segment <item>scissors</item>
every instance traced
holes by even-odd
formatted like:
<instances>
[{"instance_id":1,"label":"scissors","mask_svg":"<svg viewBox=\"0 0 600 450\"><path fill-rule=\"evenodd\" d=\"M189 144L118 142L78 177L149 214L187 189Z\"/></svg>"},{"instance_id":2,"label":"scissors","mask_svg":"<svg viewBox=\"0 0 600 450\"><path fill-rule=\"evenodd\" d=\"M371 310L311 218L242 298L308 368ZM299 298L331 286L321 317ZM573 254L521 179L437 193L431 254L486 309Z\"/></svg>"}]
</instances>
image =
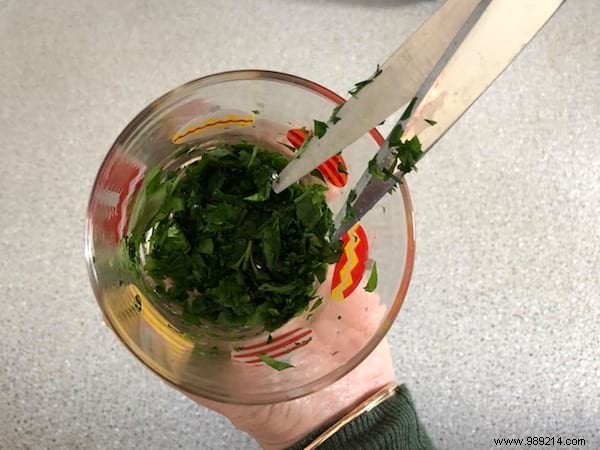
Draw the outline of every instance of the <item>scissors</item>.
<instances>
[{"instance_id":1,"label":"scissors","mask_svg":"<svg viewBox=\"0 0 600 450\"><path fill-rule=\"evenodd\" d=\"M328 122L326 133L319 138L310 139L282 171L273 186L274 192L279 193L346 147L405 105L409 106L374 156L373 162L380 171L390 165L394 157L392 141L397 140L396 134L401 130L401 141L405 142L417 135L421 146L421 156L428 152L506 68L559 8L565 0L448 0L407 39L375 73L371 79L358 84L348 101L335 110ZM399 170L388 177L375 176L373 168L366 168L354 188L349 194L345 205L336 216L336 229L334 238L339 238L372 208L404 176L405 171Z\"/></svg>"}]
</instances>

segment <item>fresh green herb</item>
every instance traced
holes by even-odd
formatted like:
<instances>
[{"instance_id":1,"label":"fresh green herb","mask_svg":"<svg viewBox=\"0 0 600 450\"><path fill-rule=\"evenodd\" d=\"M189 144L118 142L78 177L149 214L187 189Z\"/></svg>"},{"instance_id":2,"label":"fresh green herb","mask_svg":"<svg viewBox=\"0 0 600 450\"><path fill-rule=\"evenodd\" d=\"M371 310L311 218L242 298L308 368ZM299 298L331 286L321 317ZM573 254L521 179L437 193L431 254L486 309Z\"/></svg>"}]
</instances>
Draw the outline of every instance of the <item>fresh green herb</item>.
<instances>
[{"instance_id":1,"label":"fresh green herb","mask_svg":"<svg viewBox=\"0 0 600 450\"><path fill-rule=\"evenodd\" d=\"M339 104L334 108L330 117L329 120L332 124L335 124L341 120L341 119L338 115L339 112L343 105L344 104Z\"/></svg>"},{"instance_id":2,"label":"fresh green herb","mask_svg":"<svg viewBox=\"0 0 600 450\"><path fill-rule=\"evenodd\" d=\"M426 123L427 123L432 126L436 125L437 123L437 121L429 119L424 119Z\"/></svg>"},{"instance_id":3,"label":"fresh green herb","mask_svg":"<svg viewBox=\"0 0 600 450\"><path fill-rule=\"evenodd\" d=\"M328 126L325 122L314 120L314 125L313 132L316 137L320 139L324 136L327 130Z\"/></svg>"},{"instance_id":4,"label":"fresh green herb","mask_svg":"<svg viewBox=\"0 0 600 450\"><path fill-rule=\"evenodd\" d=\"M369 161L368 166L368 171L372 176L376 178L384 181L387 179L385 174L382 169L381 170L377 161L376 156L375 156Z\"/></svg>"},{"instance_id":5,"label":"fresh green herb","mask_svg":"<svg viewBox=\"0 0 600 450\"><path fill-rule=\"evenodd\" d=\"M318 298L313 304L310 308L309 311L309 312L313 312L322 305L323 301L323 299L322 298Z\"/></svg>"},{"instance_id":6,"label":"fresh green herb","mask_svg":"<svg viewBox=\"0 0 600 450\"><path fill-rule=\"evenodd\" d=\"M294 345L298 347L298 346L302 346L307 344L312 341L312 337L310 337L307 339L299 342L295 342Z\"/></svg>"},{"instance_id":7,"label":"fresh green herb","mask_svg":"<svg viewBox=\"0 0 600 450\"><path fill-rule=\"evenodd\" d=\"M412 112L417 101L417 97L413 97L406 108L401 117L400 120L404 121L408 119L412 113Z\"/></svg>"},{"instance_id":8,"label":"fresh green herb","mask_svg":"<svg viewBox=\"0 0 600 450\"><path fill-rule=\"evenodd\" d=\"M391 154L392 160L389 166L381 168L375 156L368 162L368 171L374 177L386 182L391 179L395 182L390 189L391 193L402 180L395 173L398 169L403 173L408 173L416 169L416 164L423 154L420 141L416 135L409 140L402 141L403 128L401 123L398 123L392 130L389 137L389 147Z\"/></svg>"},{"instance_id":9,"label":"fresh green herb","mask_svg":"<svg viewBox=\"0 0 600 450\"><path fill-rule=\"evenodd\" d=\"M372 292L376 289L378 281L378 277L377 268L375 261L373 264L371 271L370 276L366 285L364 288L366 292Z\"/></svg>"},{"instance_id":10,"label":"fresh green herb","mask_svg":"<svg viewBox=\"0 0 600 450\"><path fill-rule=\"evenodd\" d=\"M353 188L349 193L348 197L347 197L345 206L346 206L345 216L344 217L343 222L353 221L356 217L355 213L352 207L353 202L357 198L357 194L355 190Z\"/></svg>"},{"instance_id":11,"label":"fresh green herb","mask_svg":"<svg viewBox=\"0 0 600 450\"><path fill-rule=\"evenodd\" d=\"M284 361L274 359L265 354L259 354L258 356L265 364L278 371L281 371L289 368L293 368L294 366Z\"/></svg>"},{"instance_id":12,"label":"fresh green herb","mask_svg":"<svg viewBox=\"0 0 600 450\"><path fill-rule=\"evenodd\" d=\"M308 134L301 146L297 149L299 150L295 153L296 158L301 158L302 155L305 151L307 147L313 136L314 135Z\"/></svg>"},{"instance_id":13,"label":"fresh green herb","mask_svg":"<svg viewBox=\"0 0 600 450\"><path fill-rule=\"evenodd\" d=\"M421 157L423 153L421 148L421 144L417 136L415 136L409 140L402 141L401 138L403 131L402 125L398 123L390 135L390 148L396 158L398 164L397 168L404 173L408 173L416 169L416 163Z\"/></svg>"},{"instance_id":14,"label":"fresh green herb","mask_svg":"<svg viewBox=\"0 0 600 450\"><path fill-rule=\"evenodd\" d=\"M353 88L349 91L348 91L350 95L354 96L367 85L371 83L374 79L382 73L382 71L379 64L378 64L375 71L373 75L367 79L359 82L355 84Z\"/></svg>"},{"instance_id":15,"label":"fresh green herb","mask_svg":"<svg viewBox=\"0 0 600 450\"><path fill-rule=\"evenodd\" d=\"M252 111L255 115L259 115L260 113L260 111L255 109L256 110L252 110Z\"/></svg>"},{"instance_id":16,"label":"fresh green herb","mask_svg":"<svg viewBox=\"0 0 600 450\"><path fill-rule=\"evenodd\" d=\"M144 181L133 206L128 233L122 244L122 250L132 270L142 281L151 278L160 299L182 310L182 320L187 324L212 323L232 328L255 325L271 331L306 310L314 296L316 283L324 281L327 265L337 262L341 251L341 241L331 242L330 237L334 230L333 218L324 196L327 188L319 184L295 184L280 194L274 194L271 188L273 180L289 161L284 156L258 148L250 144L221 144L206 152L202 158L178 171L152 170Z\"/></svg>"},{"instance_id":17,"label":"fresh green herb","mask_svg":"<svg viewBox=\"0 0 600 450\"><path fill-rule=\"evenodd\" d=\"M320 180L325 183L326 182L324 177L319 170L315 169L314 170L310 172L312 176L319 179Z\"/></svg>"},{"instance_id":18,"label":"fresh green herb","mask_svg":"<svg viewBox=\"0 0 600 450\"><path fill-rule=\"evenodd\" d=\"M341 174L348 174L347 170L343 163L339 162L338 161L337 168L338 172Z\"/></svg>"}]
</instances>

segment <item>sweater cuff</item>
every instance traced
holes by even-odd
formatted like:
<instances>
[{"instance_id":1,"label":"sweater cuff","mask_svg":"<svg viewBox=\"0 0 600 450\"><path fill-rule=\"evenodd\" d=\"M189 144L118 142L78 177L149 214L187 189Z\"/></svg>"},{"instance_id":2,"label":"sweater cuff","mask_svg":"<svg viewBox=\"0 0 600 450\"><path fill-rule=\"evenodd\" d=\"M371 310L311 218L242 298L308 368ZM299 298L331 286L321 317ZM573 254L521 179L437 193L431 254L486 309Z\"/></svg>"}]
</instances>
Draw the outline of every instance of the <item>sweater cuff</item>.
<instances>
[{"instance_id":1,"label":"sweater cuff","mask_svg":"<svg viewBox=\"0 0 600 450\"><path fill-rule=\"evenodd\" d=\"M373 409L362 414L345 426L319 446L319 450L357 450L361 449L378 450L436 450L418 418L408 389L403 385L396 389L395 395L383 402ZM311 433L287 450L302 450L332 425L330 424Z\"/></svg>"}]
</instances>

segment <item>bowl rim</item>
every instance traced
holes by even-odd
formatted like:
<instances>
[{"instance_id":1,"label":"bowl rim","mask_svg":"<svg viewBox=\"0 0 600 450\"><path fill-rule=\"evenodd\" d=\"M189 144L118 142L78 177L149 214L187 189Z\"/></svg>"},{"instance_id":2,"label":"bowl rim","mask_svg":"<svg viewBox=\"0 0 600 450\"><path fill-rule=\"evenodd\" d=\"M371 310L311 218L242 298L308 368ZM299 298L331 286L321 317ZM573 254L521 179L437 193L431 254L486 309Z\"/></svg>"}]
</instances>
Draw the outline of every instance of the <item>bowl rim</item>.
<instances>
[{"instance_id":1,"label":"bowl rim","mask_svg":"<svg viewBox=\"0 0 600 450\"><path fill-rule=\"evenodd\" d=\"M186 394L225 403L254 405L275 403L290 400L314 393L338 381L364 361L384 339L396 318L406 297L412 275L416 248L414 214L412 199L406 181L399 186L405 211L406 231L406 248L404 272L393 302L376 331L362 348L344 364L331 371L292 390L282 390L256 394L240 399L227 397L208 389L204 390L186 383L171 380L149 361L143 359L121 335L102 306L102 294L95 266L92 232L92 212L94 208L95 193L102 175L112 156L150 116L171 100L179 98L188 91L224 82L257 80L278 81L296 85L325 97L338 104L344 103L345 99L333 91L313 81L297 76L277 71L254 69L243 69L215 73L191 80L167 92L150 103L137 114L119 134L104 157L96 175L90 194L86 211L85 230L85 257L88 274L96 300L106 323L114 332L120 342L145 366L169 385ZM380 146L384 140L383 136L374 128L369 133L375 142Z\"/></svg>"}]
</instances>

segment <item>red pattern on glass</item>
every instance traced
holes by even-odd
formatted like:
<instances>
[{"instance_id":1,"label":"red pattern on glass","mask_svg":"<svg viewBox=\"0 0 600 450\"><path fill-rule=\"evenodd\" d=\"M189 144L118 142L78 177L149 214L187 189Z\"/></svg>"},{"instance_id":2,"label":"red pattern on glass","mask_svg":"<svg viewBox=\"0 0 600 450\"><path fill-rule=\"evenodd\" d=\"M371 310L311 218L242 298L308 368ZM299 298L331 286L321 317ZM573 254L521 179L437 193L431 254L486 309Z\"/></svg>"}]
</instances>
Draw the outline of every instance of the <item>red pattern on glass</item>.
<instances>
[{"instance_id":1,"label":"red pattern on glass","mask_svg":"<svg viewBox=\"0 0 600 450\"><path fill-rule=\"evenodd\" d=\"M364 274L368 257L368 239L365 231L360 224L355 224L342 238L344 250L340 259L336 264L332 278L331 293L332 300L341 301L348 297L356 288L360 282Z\"/></svg>"},{"instance_id":2,"label":"red pattern on glass","mask_svg":"<svg viewBox=\"0 0 600 450\"><path fill-rule=\"evenodd\" d=\"M232 359L249 364L263 364L263 361L257 356L263 354L272 358L276 358L284 356L299 348L303 347L309 343L313 339L309 336L313 333L311 329L297 328L293 330L276 336L273 335L271 342L261 342L237 349L232 354Z\"/></svg>"},{"instance_id":3,"label":"red pattern on glass","mask_svg":"<svg viewBox=\"0 0 600 450\"><path fill-rule=\"evenodd\" d=\"M337 187L342 187L346 185L348 179L346 162L341 155L335 155L317 167L319 171L328 182ZM291 129L287 132L286 137L293 147L297 149L302 145L308 135L308 131L305 129L300 129Z\"/></svg>"}]
</instances>

